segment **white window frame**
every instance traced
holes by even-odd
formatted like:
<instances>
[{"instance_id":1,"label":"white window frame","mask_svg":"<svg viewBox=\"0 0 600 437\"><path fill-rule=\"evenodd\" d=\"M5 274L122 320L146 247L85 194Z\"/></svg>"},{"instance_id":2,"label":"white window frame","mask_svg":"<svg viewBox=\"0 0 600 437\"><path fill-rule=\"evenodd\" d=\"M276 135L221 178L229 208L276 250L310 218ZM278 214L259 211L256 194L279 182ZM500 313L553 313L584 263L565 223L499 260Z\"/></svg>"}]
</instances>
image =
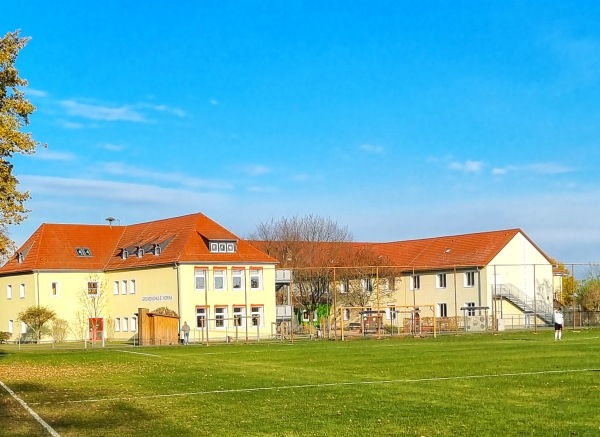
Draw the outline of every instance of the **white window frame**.
<instances>
[{"instance_id":1,"label":"white window frame","mask_svg":"<svg viewBox=\"0 0 600 437\"><path fill-rule=\"evenodd\" d=\"M246 325L246 308L243 306L234 306L233 309L234 329L237 325L238 328L244 328Z\"/></svg>"},{"instance_id":2,"label":"white window frame","mask_svg":"<svg viewBox=\"0 0 600 437\"><path fill-rule=\"evenodd\" d=\"M21 283L19 288L20 298L20 299L24 299L25 297L25 284L23 283Z\"/></svg>"},{"instance_id":3,"label":"white window frame","mask_svg":"<svg viewBox=\"0 0 600 437\"><path fill-rule=\"evenodd\" d=\"M21 334L26 334L28 330L28 326L25 322L21 321Z\"/></svg>"},{"instance_id":4,"label":"white window frame","mask_svg":"<svg viewBox=\"0 0 600 437\"><path fill-rule=\"evenodd\" d=\"M122 330L122 332L128 332L129 326L129 318L127 317L123 317Z\"/></svg>"},{"instance_id":5,"label":"white window frame","mask_svg":"<svg viewBox=\"0 0 600 437\"><path fill-rule=\"evenodd\" d=\"M251 290L262 290L263 286L263 270L261 269L251 268L250 271L250 280Z\"/></svg>"},{"instance_id":6,"label":"white window frame","mask_svg":"<svg viewBox=\"0 0 600 437\"><path fill-rule=\"evenodd\" d=\"M128 281L126 280L122 280L121 294L123 295L127 295L128 291Z\"/></svg>"},{"instance_id":7,"label":"white window frame","mask_svg":"<svg viewBox=\"0 0 600 437\"><path fill-rule=\"evenodd\" d=\"M115 280L113 286L113 294L115 295L119 295L120 293L120 282L119 280Z\"/></svg>"},{"instance_id":8,"label":"white window frame","mask_svg":"<svg viewBox=\"0 0 600 437\"><path fill-rule=\"evenodd\" d=\"M264 306L260 305L254 305L252 306L251 307L251 321L252 327L264 327ZM255 316L259 316L258 325L256 322Z\"/></svg>"},{"instance_id":9,"label":"white window frame","mask_svg":"<svg viewBox=\"0 0 600 437\"><path fill-rule=\"evenodd\" d=\"M116 319L115 317L115 324L114 328L115 332L120 332L121 326L121 319L117 317Z\"/></svg>"},{"instance_id":10,"label":"white window frame","mask_svg":"<svg viewBox=\"0 0 600 437\"><path fill-rule=\"evenodd\" d=\"M59 297L60 293L59 281L52 281L51 283L51 287L50 294L52 298L56 298Z\"/></svg>"},{"instance_id":11,"label":"white window frame","mask_svg":"<svg viewBox=\"0 0 600 437\"><path fill-rule=\"evenodd\" d=\"M344 308L343 316L343 320L346 320L344 321L350 320L351 311L350 308Z\"/></svg>"},{"instance_id":12,"label":"white window frame","mask_svg":"<svg viewBox=\"0 0 600 437\"><path fill-rule=\"evenodd\" d=\"M87 281L87 295L90 297L94 297L99 295L100 293L100 285L98 281ZM95 284L95 286L96 293L90 293L90 290L95 287L91 287L90 288L90 284Z\"/></svg>"},{"instance_id":13,"label":"white window frame","mask_svg":"<svg viewBox=\"0 0 600 437\"><path fill-rule=\"evenodd\" d=\"M420 290L420 275L411 275L410 278L409 289L412 291Z\"/></svg>"},{"instance_id":14,"label":"white window frame","mask_svg":"<svg viewBox=\"0 0 600 437\"><path fill-rule=\"evenodd\" d=\"M129 293L132 294L136 294L136 281L135 279L131 279L130 282Z\"/></svg>"},{"instance_id":15,"label":"white window frame","mask_svg":"<svg viewBox=\"0 0 600 437\"><path fill-rule=\"evenodd\" d=\"M448 308L447 303L443 302L439 303L437 303L436 308L436 317L448 317Z\"/></svg>"},{"instance_id":16,"label":"white window frame","mask_svg":"<svg viewBox=\"0 0 600 437\"><path fill-rule=\"evenodd\" d=\"M232 280L232 288L234 291L238 291L246 289L245 288L244 284L245 282L245 273L244 269L240 269L236 268L231 270ZM234 286L236 285L236 280L239 280L239 285L238 287Z\"/></svg>"},{"instance_id":17,"label":"white window frame","mask_svg":"<svg viewBox=\"0 0 600 437\"><path fill-rule=\"evenodd\" d=\"M395 305L388 305L386 308L386 319L389 320L395 320L397 317L396 309Z\"/></svg>"},{"instance_id":18,"label":"white window frame","mask_svg":"<svg viewBox=\"0 0 600 437\"><path fill-rule=\"evenodd\" d=\"M361 279L361 285L363 293L366 293L373 292L373 278L369 277L368 277Z\"/></svg>"},{"instance_id":19,"label":"white window frame","mask_svg":"<svg viewBox=\"0 0 600 437\"><path fill-rule=\"evenodd\" d=\"M14 334L14 320L10 319L9 321L8 319L8 331L11 335Z\"/></svg>"},{"instance_id":20,"label":"white window frame","mask_svg":"<svg viewBox=\"0 0 600 437\"><path fill-rule=\"evenodd\" d=\"M436 288L441 289L446 289L447 287L447 274L445 273L440 273L436 274Z\"/></svg>"},{"instance_id":21,"label":"white window frame","mask_svg":"<svg viewBox=\"0 0 600 437\"><path fill-rule=\"evenodd\" d=\"M130 331L132 332L136 332L137 330L137 317L134 316L130 318Z\"/></svg>"},{"instance_id":22,"label":"white window frame","mask_svg":"<svg viewBox=\"0 0 600 437\"><path fill-rule=\"evenodd\" d=\"M215 329L222 330L227 328L227 318L228 318L227 314L228 310L227 306L215 306L214 310L215 312L215 318L214 323Z\"/></svg>"},{"instance_id":23,"label":"white window frame","mask_svg":"<svg viewBox=\"0 0 600 437\"><path fill-rule=\"evenodd\" d=\"M12 285L8 283L6 291L7 295L7 299L12 299Z\"/></svg>"},{"instance_id":24,"label":"white window frame","mask_svg":"<svg viewBox=\"0 0 600 437\"><path fill-rule=\"evenodd\" d=\"M339 281L338 285L338 289L340 294L345 294L349 292L350 291L350 287L349 280L347 279L343 279Z\"/></svg>"},{"instance_id":25,"label":"white window frame","mask_svg":"<svg viewBox=\"0 0 600 437\"><path fill-rule=\"evenodd\" d=\"M227 269L217 268L213 270L213 290L218 291L223 291L227 290ZM218 288L217 284L218 280L222 281L221 285Z\"/></svg>"},{"instance_id":26,"label":"white window frame","mask_svg":"<svg viewBox=\"0 0 600 437\"><path fill-rule=\"evenodd\" d=\"M203 306L200 306L196 307L196 329L199 330L205 329L207 327L207 323L209 318L209 308ZM203 322L199 323L200 320ZM198 318L201 317L203 318L201 319Z\"/></svg>"},{"instance_id":27,"label":"white window frame","mask_svg":"<svg viewBox=\"0 0 600 437\"><path fill-rule=\"evenodd\" d=\"M467 309L466 315L469 316L475 316L475 309ZM465 302L465 307L475 307L475 302Z\"/></svg>"},{"instance_id":28,"label":"white window frame","mask_svg":"<svg viewBox=\"0 0 600 437\"><path fill-rule=\"evenodd\" d=\"M197 268L194 272L194 282L195 290L198 291L204 291L208 288L206 288L207 282L207 269L201 268ZM202 286L198 288L198 280L202 278Z\"/></svg>"},{"instance_id":29,"label":"white window frame","mask_svg":"<svg viewBox=\"0 0 600 437\"><path fill-rule=\"evenodd\" d=\"M464 273L464 287L467 288L471 288L475 287L475 271L468 271Z\"/></svg>"}]
</instances>

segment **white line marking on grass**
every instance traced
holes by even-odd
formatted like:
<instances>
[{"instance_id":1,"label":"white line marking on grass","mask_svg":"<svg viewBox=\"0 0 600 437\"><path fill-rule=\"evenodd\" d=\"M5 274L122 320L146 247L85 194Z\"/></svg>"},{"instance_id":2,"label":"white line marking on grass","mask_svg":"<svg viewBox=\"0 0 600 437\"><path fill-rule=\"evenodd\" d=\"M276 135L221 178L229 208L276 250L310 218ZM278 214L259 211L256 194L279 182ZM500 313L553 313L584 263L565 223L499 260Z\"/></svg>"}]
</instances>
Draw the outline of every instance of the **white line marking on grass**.
<instances>
[{"instance_id":1,"label":"white line marking on grass","mask_svg":"<svg viewBox=\"0 0 600 437\"><path fill-rule=\"evenodd\" d=\"M0 380L0 385L28 412L33 416L36 421L40 424L54 437L60 437L60 435L32 409L15 393L7 386Z\"/></svg>"},{"instance_id":2,"label":"white line marking on grass","mask_svg":"<svg viewBox=\"0 0 600 437\"><path fill-rule=\"evenodd\" d=\"M379 384L406 383L476 379L522 376L553 374L559 374L583 372L600 372L600 369L585 368L587 369L579 369L557 370L513 373L474 375L443 377L420 378L414 379L399 379L367 381L356 381L325 383L262 387L212 390L182 393L162 394L143 396L79 400L59 402L53 402L53 404L71 404L101 402L112 401L121 401L175 397L192 396L214 394L241 393L250 392L317 388L343 386L374 385Z\"/></svg>"},{"instance_id":3,"label":"white line marking on grass","mask_svg":"<svg viewBox=\"0 0 600 437\"><path fill-rule=\"evenodd\" d=\"M118 352L135 354L148 356L155 357L160 357L160 355L145 353L129 351L121 350L115 350Z\"/></svg>"}]
</instances>

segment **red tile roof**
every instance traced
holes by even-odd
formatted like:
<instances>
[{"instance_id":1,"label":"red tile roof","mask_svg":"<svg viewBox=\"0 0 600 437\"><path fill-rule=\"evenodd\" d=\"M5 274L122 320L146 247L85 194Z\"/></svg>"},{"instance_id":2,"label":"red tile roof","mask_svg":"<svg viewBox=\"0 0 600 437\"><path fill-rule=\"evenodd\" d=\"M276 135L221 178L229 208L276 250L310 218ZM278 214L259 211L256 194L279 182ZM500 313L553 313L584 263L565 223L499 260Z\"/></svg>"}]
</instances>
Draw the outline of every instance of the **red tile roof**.
<instances>
[{"instance_id":1,"label":"red tile roof","mask_svg":"<svg viewBox=\"0 0 600 437\"><path fill-rule=\"evenodd\" d=\"M383 265L399 267L405 270L418 270L422 271L458 267L482 267L488 265L499 252L519 233L525 237L549 262L554 263L528 236L519 229L508 229L495 231L412 240L381 243L363 242L340 243L356 253L365 248L384 258L380 261ZM261 241L251 241L255 246L262 250L266 251L268 245ZM322 251L331 251L330 243L314 243L322 246Z\"/></svg>"},{"instance_id":2,"label":"red tile roof","mask_svg":"<svg viewBox=\"0 0 600 437\"><path fill-rule=\"evenodd\" d=\"M251 263L276 263L276 261L227 230L201 213L124 226L66 224L42 224L17 251L24 254L23 262L19 263L15 255L0 269L0 275L38 270L112 270L136 268L179 263L234 263L238 262ZM229 241L237 243L237 251L233 253L210 253L209 244L210 240ZM148 249L142 257L138 257L135 250L140 246L150 248L157 244L161 245L161 253L156 255ZM76 248L88 248L92 256L77 256ZM122 259L121 253L124 248L130 249L128 259Z\"/></svg>"}]
</instances>

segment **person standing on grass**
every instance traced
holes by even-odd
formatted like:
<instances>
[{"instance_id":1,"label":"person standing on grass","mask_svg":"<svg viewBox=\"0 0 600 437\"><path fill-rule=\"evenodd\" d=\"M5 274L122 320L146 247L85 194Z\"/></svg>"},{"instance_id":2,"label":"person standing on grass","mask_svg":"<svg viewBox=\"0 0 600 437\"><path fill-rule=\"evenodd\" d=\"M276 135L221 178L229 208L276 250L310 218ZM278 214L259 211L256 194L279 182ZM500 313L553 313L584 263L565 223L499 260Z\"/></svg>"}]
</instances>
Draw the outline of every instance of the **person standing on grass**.
<instances>
[{"instance_id":1,"label":"person standing on grass","mask_svg":"<svg viewBox=\"0 0 600 437\"><path fill-rule=\"evenodd\" d=\"M564 316L560 307L554 311L554 319L555 337L555 341L558 340L562 340L562 330L564 322Z\"/></svg>"},{"instance_id":2,"label":"person standing on grass","mask_svg":"<svg viewBox=\"0 0 600 437\"><path fill-rule=\"evenodd\" d=\"M183 333L183 341L184 345L188 345L189 341L189 336L190 328L186 321L182 327L181 329Z\"/></svg>"}]
</instances>

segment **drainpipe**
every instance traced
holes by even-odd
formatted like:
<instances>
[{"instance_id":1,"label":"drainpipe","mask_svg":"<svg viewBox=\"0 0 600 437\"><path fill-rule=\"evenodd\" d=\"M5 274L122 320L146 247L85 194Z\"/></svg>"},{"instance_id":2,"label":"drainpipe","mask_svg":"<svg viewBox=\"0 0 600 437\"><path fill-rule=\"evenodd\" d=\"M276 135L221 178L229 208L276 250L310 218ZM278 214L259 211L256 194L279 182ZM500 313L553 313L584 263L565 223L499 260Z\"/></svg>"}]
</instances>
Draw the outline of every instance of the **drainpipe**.
<instances>
[{"instance_id":1,"label":"drainpipe","mask_svg":"<svg viewBox=\"0 0 600 437\"><path fill-rule=\"evenodd\" d=\"M482 305L481 285L481 270L478 266L477 269L477 273L478 279L477 277L478 285L478 306L481 307ZM479 309L479 314L481 317L481 309Z\"/></svg>"},{"instance_id":2,"label":"drainpipe","mask_svg":"<svg viewBox=\"0 0 600 437\"><path fill-rule=\"evenodd\" d=\"M177 293L177 297L178 313L180 318L179 321L179 331L181 331L181 299L180 272L180 267L179 263L175 262L176 275Z\"/></svg>"}]
</instances>

